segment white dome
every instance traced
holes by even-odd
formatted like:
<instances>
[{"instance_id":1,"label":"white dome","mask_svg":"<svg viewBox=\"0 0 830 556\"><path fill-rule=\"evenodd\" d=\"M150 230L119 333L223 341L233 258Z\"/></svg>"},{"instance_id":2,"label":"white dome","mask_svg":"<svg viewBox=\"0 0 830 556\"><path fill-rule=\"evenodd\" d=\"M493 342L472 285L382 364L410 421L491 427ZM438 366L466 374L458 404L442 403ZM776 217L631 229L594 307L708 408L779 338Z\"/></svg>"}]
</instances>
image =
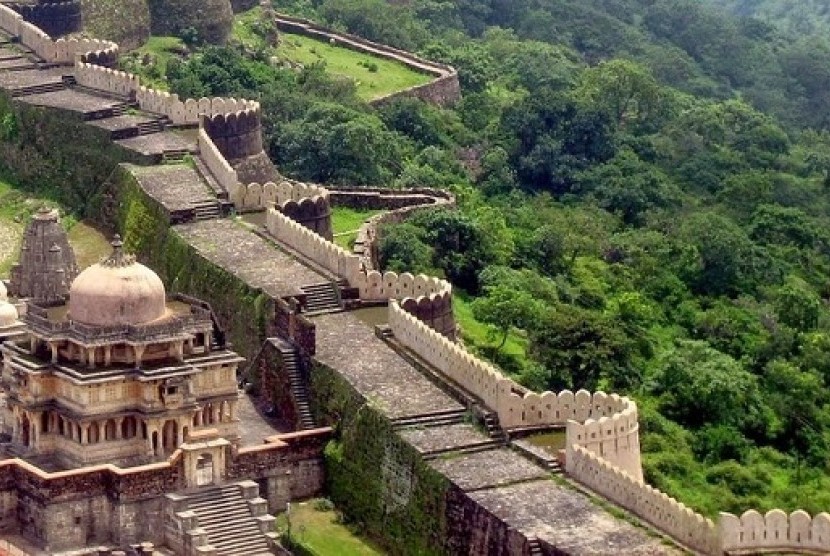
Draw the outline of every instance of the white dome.
<instances>
[{"instance_id":1,"label":"white dome","mask_svg":"<svg viewBox=\"0 0 830 556\"><path fill-rule=\"evenodd\" d=\"M14 325L18 319L18 312L14 305L5 301L0 301L0 327L6 327Z\"/></svg>"},{"instance_id":2,"label":"white dome","mask_svg":"<svg viewBox=\"0 0 830 556\"><path fill-rule=\"evenodd\" d=\"M147 323L166 316L166 294L164 286L157 274L147 267L135 261L134 257L122 253L120 240L116 238L112 255L100 263L91 266L80 273L72 283L69 293L69 318L83 324L106 326Z\"/></svg>"}]
</instances>

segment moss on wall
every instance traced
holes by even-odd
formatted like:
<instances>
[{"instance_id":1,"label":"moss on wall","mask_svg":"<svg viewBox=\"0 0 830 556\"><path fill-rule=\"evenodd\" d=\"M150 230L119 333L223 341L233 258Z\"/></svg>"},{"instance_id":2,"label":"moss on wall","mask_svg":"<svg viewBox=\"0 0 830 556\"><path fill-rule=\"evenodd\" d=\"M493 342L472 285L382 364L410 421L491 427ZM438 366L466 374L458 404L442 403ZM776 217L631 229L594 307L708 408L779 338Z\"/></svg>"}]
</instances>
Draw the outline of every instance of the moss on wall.
<instances>
[{"instance_id":1,"label":"moss on wall","mask_svg":"<svg viewBox=\"0 0 830 556\"><path fill-rule=\"evenodd\" d=\"M57 200L65 207L83 217L99 218L102 208L106 178L119 162L130 161L141 162L143 157L112 143L108 132L85 124L80 114L59 109L33 106L12 99L4 92L0 92L0 125L0 145L0 169L23 189Z\"/></svg>"},{"instance_id":2,"label":"moss on wall","mask_svg":"<svg viewBox=\"0 0 830 556\"><path fill-rule=\"evenodd\" d=\"M325 366L316 363L311 374L311 389L312 407L319 422L335 425L338 437L328 445L326 451L326 466L329 494L336 505L344 511L345 516L382 544L393 554L447 554L447 535L446 510L449 482L425 463L415 449L401 439L393 430L390 422L372 403L364 400L342 376Z\"/></svg>"},{"instance_id":3,"label":"moss on wall","mask_svg":"<svg viewBox=\"0 0 830 556\"><path fill-rule=\"evenodd\" d=\"M271 326L274 304L270 297L259 289L252 288L240 279L204 258L177 233L175 227L170 227L164 209L142 191L128 165L121 165L109 180L113 195L118 199L117 228L122 232L127 249L134 252L160 275L170 292L182 292L209 302L229 336L235 350L249 359L255 355L268 335L273 333Z\"/></svg>"},{"instance_id":4,"label":"moss on wall","mask_svg":"<svg viewBox=\"0 0 830 556\"><path fill-rule=\"evenodd\" d=\"M98 38L111 40L119 44L124 49L134 49L146 42L150 33L150 12L147 0L82 0L82 13L85 31L91 36Z\"/></svg>"}]
</instances>

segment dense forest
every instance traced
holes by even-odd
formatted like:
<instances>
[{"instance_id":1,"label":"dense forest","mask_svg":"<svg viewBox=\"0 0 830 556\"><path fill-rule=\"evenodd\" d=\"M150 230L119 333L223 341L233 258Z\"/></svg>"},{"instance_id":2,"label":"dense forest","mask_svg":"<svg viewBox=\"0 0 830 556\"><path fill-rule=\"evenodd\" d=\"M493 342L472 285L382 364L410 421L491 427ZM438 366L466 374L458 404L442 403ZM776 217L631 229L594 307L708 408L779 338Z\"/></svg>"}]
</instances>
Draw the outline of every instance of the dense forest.
<instances>
[{"instance_id":1,"label":"dense forest","mask_svg":"<svg viewBox=\"0 0 830 556\"><path fill-rule=\"evenodd\" d=\"M171 90L188 95L236 95L262 99L268 150L282 172L297 178L334 184L443 187L457 193L460 210L423 212L408 222L382 230L384 267L441 274L456 284L459 308L490 333L468 345L535 389L598 388L630 394L640 403L646 480L706 513L777 507L830 510L830 149L830 47L824 39L800 33L802 14L816 31L827 25L819 3L752 1L642 0L415 0L391 7L383 0L274 0L275 8L454 64L459 69L465 99L451 109L440 109L409 99L373 110L356 96L354 83L328 74L323 63L288 69L250 46L205 47L184 61L167 63L166 77ZM248 31L265 36L276 32L263 21Z\"/></svg>"}]
</instances>

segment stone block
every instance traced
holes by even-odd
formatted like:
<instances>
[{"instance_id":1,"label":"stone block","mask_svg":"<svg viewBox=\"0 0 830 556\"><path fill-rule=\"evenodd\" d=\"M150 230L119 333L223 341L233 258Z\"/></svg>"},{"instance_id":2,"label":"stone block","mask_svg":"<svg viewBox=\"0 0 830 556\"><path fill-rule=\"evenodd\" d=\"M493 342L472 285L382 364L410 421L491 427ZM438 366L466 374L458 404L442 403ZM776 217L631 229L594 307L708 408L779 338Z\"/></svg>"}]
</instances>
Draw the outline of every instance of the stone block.
<instances>
[{"instance_id":1,"label":"stone block","mask_svg":"<svg viewBox=\"0 0 830 556\"><path fill-rule=\"evenodd\" d=\"M251 500L259 497L259 485L253 481L248 480L237 483L237 485L240 489L243 499L247 500Z\"/></svg>"},{"instance_id":2,"label":"stone block","mask_svg":"<svg viewBox=\"0 0 830 556\"><path fill-rule=\"evenodd\" d=\"M260 497L248 500L249 511L253 517L261 516L267 513L268 505L268 501Z\"/></svg>"},{"instance_id":3,"label":"stone block","mask_svg":"<svg viewBox=\"0 0 830 556\"><path fill-rule=\"evenodd\" d=\"M274 533L276 524L276 518L271 515L261 515L256 518L260 531L264 534Z\"/></svg>"}]
</instances>

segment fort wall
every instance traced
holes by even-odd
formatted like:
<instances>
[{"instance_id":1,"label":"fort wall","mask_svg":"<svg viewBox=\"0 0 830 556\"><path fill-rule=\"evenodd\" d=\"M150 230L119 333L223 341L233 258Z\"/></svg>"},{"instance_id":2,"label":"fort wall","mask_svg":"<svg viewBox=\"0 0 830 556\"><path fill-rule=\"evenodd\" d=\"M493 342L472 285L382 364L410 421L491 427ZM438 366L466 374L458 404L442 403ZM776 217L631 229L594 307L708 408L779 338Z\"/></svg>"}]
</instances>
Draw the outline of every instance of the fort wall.
<instances>
[{"instance_id":1,"label":"fort wall","mask_svg":"<svg viewBox=\"0 0 830 556\"><path fill-rule=\"evenodd\" d=\"M273 182L243 184L238 182L230 191L230 197L239 211L258 210L273 207L290 219L298 223L326 239L331 240L333 236L328 190L318 185L299 182L292 180L283 180L278 183Z\"/></svg>"},{"instance_id":2,"label":"fort wall","mask_svg":"<svg viewBox=\"0 0 830 556\"><path fill-rule=\"evenodd\" d=\"M685 545L699 552L709 555L721 554L721 544L717 529L712 521L695 512L679 502L608 462L587 448L569 443L566 464L568 474L595 492L636 515Z\"/></svg>"},{"instance_id":3,"label":"fort wall","mask_svg":"<svg viewBox=\"0 0 830 556\"><path fill-rule=\"evenodd\" d=\"M399 275L393 272L367 271L362 258L349 252L289 218L272 207L267 214L266 228L270 234L332 273L346 279L350 286L358 290L360 300L368 302L386 302L390 300L401 300L405 311L411 311L423 318L427 326L432 327L440 334L453 338L455 333L455 325L452 309L452 285L443 279L422 275L415 276L407 273Z\"/></svg>"},{"instance_id":4,"label":"fort wall","mask_svg":"<svg viewBox=\"0 0 830 556\"><path fill-rule=\"evenodd\" d=\"M563 391L559 393L545 392L541 394L530 392L502 374L497 368L467 352L463 347L449 340L400 307L398 303L392 302L389 306L389 324L397 340L480 400L488 407L497 412L501 426L508 429L518 427L566 425L568 445L576 444L609 459L642 483L642 477L639 446L639 432L636 404L630 399L613 394Z\"/></svg>"}]
</instances>

